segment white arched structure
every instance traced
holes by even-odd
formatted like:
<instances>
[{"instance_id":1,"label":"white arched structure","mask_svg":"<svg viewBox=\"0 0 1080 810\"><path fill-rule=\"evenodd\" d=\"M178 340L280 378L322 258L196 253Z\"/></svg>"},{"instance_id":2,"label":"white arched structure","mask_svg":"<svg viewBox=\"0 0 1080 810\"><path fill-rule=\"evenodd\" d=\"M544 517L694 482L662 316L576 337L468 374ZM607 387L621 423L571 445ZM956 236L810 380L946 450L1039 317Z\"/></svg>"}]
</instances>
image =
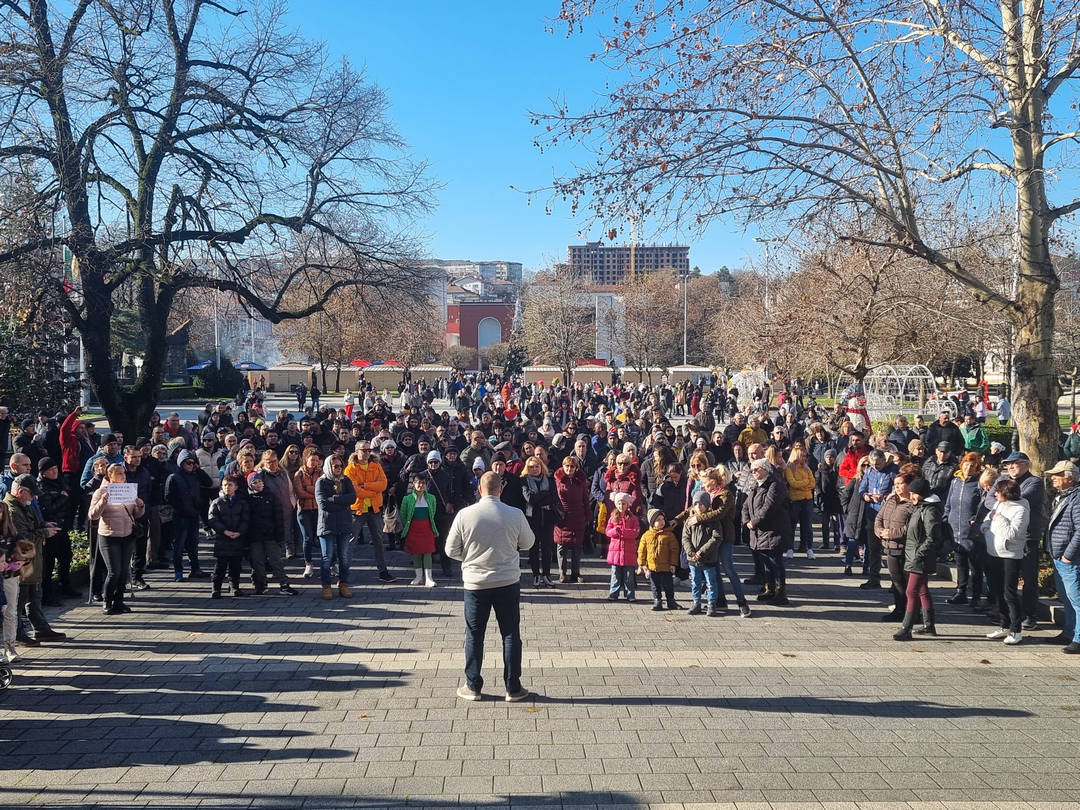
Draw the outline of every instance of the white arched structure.
<instances>
[{"instance_id":1,"label":"white arched structure","mask_svg":"<svg viewBox=\"0 0 1080 810\"><path fill-rule=\"evenodd\" d=\"M871 419L876 420L888 419L902 414L908 416L923 414L935 415L942 410L948 410L956 417L956 405L938 389L934 375L924 364L906 365L885 364L870 371L863 382L866 400L866 409ZM849 375L841 375L836 384L835 396L839 396L853 381Z\"/></svg>"},{"instance_id":2,"label":"white arched structure","mask_svg":"<svg viewBox=\"0 0 1080 810\"><path fill-rule=\"evenodd\" d=\"M764 387L769 381L768 376L761 370L744 369L732 375L728 382L729 388L734 388L738 390L737 404L740 410L753 404L753 394L756 389Z\"/></svg>"}]
</instances>

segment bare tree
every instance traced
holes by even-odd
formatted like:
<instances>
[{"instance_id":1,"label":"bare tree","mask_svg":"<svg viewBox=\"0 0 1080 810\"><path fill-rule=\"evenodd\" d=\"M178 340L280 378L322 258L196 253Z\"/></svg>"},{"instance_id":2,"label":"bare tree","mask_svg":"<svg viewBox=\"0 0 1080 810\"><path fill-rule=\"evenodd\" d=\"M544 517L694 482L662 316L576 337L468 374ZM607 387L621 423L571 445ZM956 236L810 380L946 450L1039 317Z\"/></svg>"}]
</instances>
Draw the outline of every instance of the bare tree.
<instances>
[{"instance_id":1,"label":"bare tree","mask_svg":"<svg viewBox=\"0 0 1080 810\"><path fill-rule=\"evenodd\" d=\"M450 368L456 372L465 372L477 359L477 352L472 348L459 344L450 346L443 350L441 358Z\"/></svg>"},{"instance_id":2,"label":"bare tree","mask_svg":"<svg viewBox=\"0 0 1080 810\"><path fill-rule=\"evenodd\" d=\"M650 368L671 366L681 359L681 333L682 313L680 283L674 272L640 273L627 278L619 288L625 314L622 343L628 365L638 371L640 377L652 383ZM695 307L702 306L705 302L695 301Z\"/></svg>"},{"instance_id":3,"label":"bare tree","mask_svg":"<svg viewBox=\"0 0 1080 810\"><path fill-rule=\"evenodd\" d=\"M561 368L563 384L570 384L575 360L590 355L594 350L594 314L589 295L583 280L569 272L538 275L537 280L527 288L524 299L523 320L525 344L533 363L550 363Z\"/></svg>"},{"instance_id":4,"label":"bare tree","mask_svg":"<svg viewBox=\"0 0 1080 810\"><path fill-rule=\"evenodd\" d=\"M147 422L161 388L169 315L175 301L195 288L213 288L233 292L247 306L274 323L315 313L340 290L354 286L417 289L413 246L403 230L429 203L431 190L422 166L412 162L387 120L386 95L346 63L331 64L321 46L306 41L289 30L282 2L257 0L238 10L210 0L76 0L56 7L47 0L5 0L0 7L0 172L13 162L31 165L41 178L35 189L42 235L0 248L0 263L64 244L77 258L78 276L63 306L86 346L90 380L112 425L136 436ZM141 374L131 388L120 387L111 369L110 338L118 293L129 287L147 340ZM286 301L298 289L311 304L291 310Z\"/></svg>"},{"instance_id":5,"label":"bare tree","mask_svg":"<svg viewBox=\"0 0 1080 810\"><path fill-rule=\"evenodd\" d=\"M1057 383L1053 370L1054 298L1060 283L1051 254L1051 233L1060 220L1080 209L1074 188L1053 182L1080 132L1051 130L1050 120L1070 121L1080 54L1076 3L966 2L895 0L792 4L779 0L709 0L695 4L608 0L563 0L561 17L573 32L582 30L585 17L611 13L614 27L604 35L601 58L627 77L584 113L561 107L536 119L544 126L543 147L571 139L595 150L597 164L556 183L554 192L591 205L596 218L606 219L609 211L633 212L638 220L700 228L729 213L760 224L782 217L795 229L815 220L842 220L852 212L880 225L880 244L916 256L963 284L974 298L1001 311L1014 329L1015 415L1022 447L1040 469L1053 460L1058 442ZM1006 291L986 284L954 251L946 234L953 218L973 208L984 213L1014 202L1018 232L1015 281ZM1052 204L1053 191L1065 198Z\"/></svg>"}]
</instances>

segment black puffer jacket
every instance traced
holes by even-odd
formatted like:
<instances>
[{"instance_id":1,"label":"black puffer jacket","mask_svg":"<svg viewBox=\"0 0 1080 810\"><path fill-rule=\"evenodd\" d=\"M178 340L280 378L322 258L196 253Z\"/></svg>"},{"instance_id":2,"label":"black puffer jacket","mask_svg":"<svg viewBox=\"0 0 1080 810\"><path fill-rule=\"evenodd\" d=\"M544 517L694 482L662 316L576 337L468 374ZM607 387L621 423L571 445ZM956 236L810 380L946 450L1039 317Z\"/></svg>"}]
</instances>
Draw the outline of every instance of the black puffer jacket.
<instances>
[{"instance_id":1,"label":"black puffer jacket","mask_svg":"<svg viewBox=\"0 0 1080 810\"><path fill-rule=\"evenodd\" d=\"M840 488L840 498L845 517L845 534L847 538L861 541L866 539L868 533L866 523L866 501L860 496L858 491L861 480L858 476L851 478L848 483Z\"/></svg>"},{"instance_id":2,"label":"black puffer jacket","mask_svg":"<svg viewBox=\"0 0 1080 810\"><path fill-rule=\"evenodd\" d=\"M228 499L221 495L210 504L208 523L214 534L214 557L242 556L246 553L248 546L249 518L249 506L246 498L239 496ZM226 530L240 532L240 537L230 538L224 534Z\"/></svg>"},{"instance_id":3,"label":"black puffer jacket","mask_svg":"<svg viewBox=\"0 0 1080 810\"><path fill-rule=\"evenodd\" d=\"M53 522L60 526L62 530L67 531L71 529L73 520L73 509L74 501L63 487L63 481L58 478L54 480L40 475L38 479L40 491L37 497L39 507L46 522Z\"/></svg>"},{"instance_id":4,"label":"black puffer jacket","mask_svg":"<svg viewBox=\"0 0 1080 810\"><path fill-rule=\"evenodd\" d=\"M908 521L904 552L905 556L904 572L930 575L935 572L938 553L943 541L943 512L942 503L933 495L920 501L914 508Z\"/></svg>"},{"instance_id":5,"label":"black puffer jacket","mask_svg":"<svg viewBox=\"0 0 1080 810\"><path fill-rule=\"evenodd\" d=\"M283 543L283 528L279 516L279 506L274 495L264 488L262 492L258 493L250 491L247 496L249 512L249 529L248 534L252 541Z\"/></svg>"}]
</instances>

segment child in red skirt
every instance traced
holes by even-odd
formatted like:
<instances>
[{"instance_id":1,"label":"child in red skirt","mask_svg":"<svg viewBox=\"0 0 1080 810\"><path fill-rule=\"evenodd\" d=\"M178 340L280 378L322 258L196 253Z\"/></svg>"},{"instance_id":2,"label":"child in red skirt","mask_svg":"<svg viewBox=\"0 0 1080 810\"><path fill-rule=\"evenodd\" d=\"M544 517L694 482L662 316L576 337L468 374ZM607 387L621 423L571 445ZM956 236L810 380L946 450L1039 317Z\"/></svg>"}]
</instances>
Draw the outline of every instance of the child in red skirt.
<instances>
[{"instance_id":1,"label":"child in red skirt","mask_svg":"<svg viewBox=\"0 0 1080 810\"><path fill-rule=\"evenodd\" d=\"M432 575L432 554L435 550L438 533L434 518L436 504L435 497L427 491L427 473L422 473L412 477L413 489L403 498L400 510L402 523L402 534L405 552L413 555L416 577L408 584L435 587L436 583Z\"/></svg>"}]
</instances>

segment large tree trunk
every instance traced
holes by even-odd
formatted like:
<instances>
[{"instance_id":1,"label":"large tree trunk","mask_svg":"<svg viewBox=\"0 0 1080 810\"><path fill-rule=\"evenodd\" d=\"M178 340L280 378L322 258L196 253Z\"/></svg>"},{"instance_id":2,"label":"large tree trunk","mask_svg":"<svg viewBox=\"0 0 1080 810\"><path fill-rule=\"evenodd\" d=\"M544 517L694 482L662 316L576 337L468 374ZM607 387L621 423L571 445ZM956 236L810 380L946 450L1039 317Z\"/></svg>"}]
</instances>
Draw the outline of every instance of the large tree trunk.
<instances>
[{"instance_id":1,"label":"large tree trunk","mask_svg":"<svg viewBox=\"0 0 1080 810\"><path fill-rule=\"evenodd\" d=\"M1016 326L1016 343L1013 360L1015 371L1015 389L1013 393L1013 417L1018 434L1020 449L1031 457L1033 473L1038 474L1052 466L1058 460L1060 436L1057 407L1059 387L1052 360L1052 342L1054 329L1053 286L1022 271L1017 299L1022 311Z\"/></svg>"}]
</instances>

